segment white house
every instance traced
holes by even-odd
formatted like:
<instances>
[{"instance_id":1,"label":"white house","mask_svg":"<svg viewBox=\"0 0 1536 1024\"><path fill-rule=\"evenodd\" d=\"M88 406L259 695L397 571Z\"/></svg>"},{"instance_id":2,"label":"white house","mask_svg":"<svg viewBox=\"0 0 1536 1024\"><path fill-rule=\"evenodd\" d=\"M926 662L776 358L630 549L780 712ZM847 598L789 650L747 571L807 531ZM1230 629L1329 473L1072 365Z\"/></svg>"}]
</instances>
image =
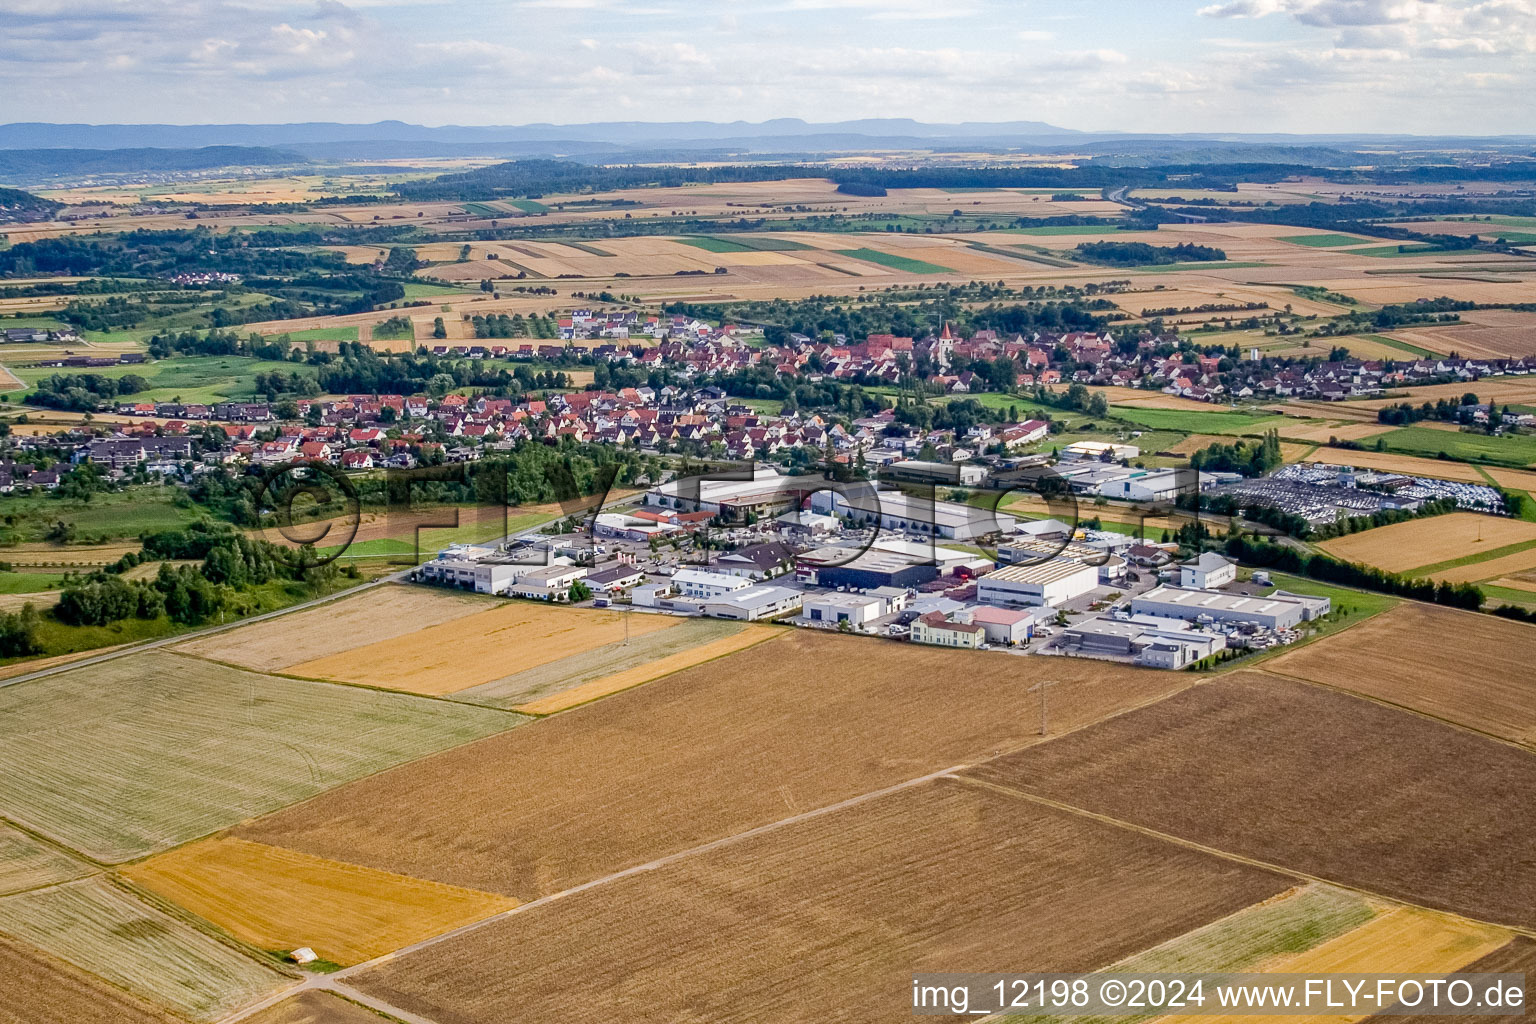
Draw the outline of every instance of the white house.
<instances>
[{"instance_id":1,"label":"white house","mask_svg":"<svg viewBox=\"0 0 1536 1024\"><path fill-rule=\"evenodd\" d=\"M886 601L878 596L870 594L846 593L829 593L806 598L803 603L802 616L810 622L837 624L846 622L854 629L885 614Z\"/></svg>"},{"instance_id":2,"label":"white house","mask_svg":"<svg viewBox=\"0 0 1536 1024\"><path fill-rule=\"evenodd\" d=\"M508 592L513 596L550 601L566 601L572 583L587 575L588 570L584 567L569 565L552 565L531 570L521 574Z\"/></svg>"},{"instance_id":3,"label":"white house","mask_svg":"<svg viewBox=\"0 0 1536 1024\"><path fill-rule=\"evenodd\" d=\"M1236 581L1236 564L1214 552L1204 552L1199 557L1180 564L1180 587L1208 590L1218 589Z\"/></svg>"}]
</instances>

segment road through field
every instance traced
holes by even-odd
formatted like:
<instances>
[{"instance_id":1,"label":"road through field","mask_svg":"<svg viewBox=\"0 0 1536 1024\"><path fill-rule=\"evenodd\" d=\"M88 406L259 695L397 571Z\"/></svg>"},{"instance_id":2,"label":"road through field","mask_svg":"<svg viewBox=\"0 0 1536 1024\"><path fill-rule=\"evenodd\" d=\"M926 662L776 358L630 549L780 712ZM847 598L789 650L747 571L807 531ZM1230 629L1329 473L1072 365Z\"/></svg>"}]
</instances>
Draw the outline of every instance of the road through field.
<instances>
[{"instance_id":1,"label":"road through field","mask_svg":"<svg viewBox=\"0 0 1536 1024\"><path fill-rule=\"evenodd\" d=\"M979 768L996 759L987 758L970 765L957 765L887 786L619 870L549 894L492 917L437 935L396 951L332 974L308 978L300 988L331 990L414 1024L437 1024L429 1018L406 1011L377 996L367 996L353 987L352 980L375 968L464 937L575 895L619 883L702 855L761 838L785 828L854 809L894 794L910 791L942 779L999 792L1046 807L1242 865L1276 873L1307 882L1320 882L1391 903L1446 913L1443 908L1430 908L1396 894L1388 896L1361 884L1351 884L1256 856L1247 856L1106 813L1089 810L1068 801L1020 791L1016 787L977 777L968 769ZM223 1024L236 1024L294 994L292 989L246 1007L224 1019ZM1501 926L1522 934L1536 934L1533 930L1501 921ZM1086 724L1049 738L1054 741L1092 727ZM1451 915L1480 924L1490 924L1468 915ZM1195 684L1195 690L1211 684L1204 682ZM1116 718L1132 712L1124 711L1109 717ZM1024 746L1045 742L1037 739Z\"/></svg>"}]
</instances>

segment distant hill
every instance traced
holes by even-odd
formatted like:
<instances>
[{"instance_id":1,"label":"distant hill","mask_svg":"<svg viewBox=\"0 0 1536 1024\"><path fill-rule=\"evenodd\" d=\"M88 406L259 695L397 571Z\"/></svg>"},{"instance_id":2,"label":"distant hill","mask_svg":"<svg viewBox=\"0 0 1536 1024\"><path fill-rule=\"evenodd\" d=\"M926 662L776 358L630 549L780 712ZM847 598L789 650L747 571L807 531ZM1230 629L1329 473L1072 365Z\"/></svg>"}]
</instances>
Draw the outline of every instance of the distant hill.
<instances>
[{"instance_id":1,"label":"distant hill","mask_svg":"<svg viewBox=\"0 0 1536 1024\"><path fill-rule=\"evenodd\" d=\"M799 136L843 136L931 139L1055 138L1059 141L1078 133L1040 122L1026 121L991 123L929 124L901 118L812 123L793 117L761 122L609 122L574 125L534 124L515 126L422 126L392 120L360 125L335 123L170 125L162 124L112 125L21 123L0 125L0 149L80 148L111 149L134 147L194 148L214 146L263 146L290 147L346 143L411 142L454 146L540 143L550 152L579 142L623 148L676 146L690 148L689 143L719 144L723 139L760 141ZM529 155L509 150L506 155Z\"/></svg>"},{"instance_id":2,"label":"distant hill","mask_svg":"<svg viewBox=\"0 0 1536 1024\"><path fill-rule=\"evenodd\" d=\"M49 220L62 208L63 204L20 190L0 187L0 223L13 223Z\"/></svg>"},{"instance_id":3,"label":"distant hill","mask_svg":"<svg viewBox=\"0 0 1536 1024\"><path fill-rule=\"evenodd\" d=\"M210 146L194 149L134 148L128 149L0 149L0 180L23 183L34 183L56 178L100 174L191 171L225 167L248 166L270 167L307 163L302 155L293 151L264 147L234 146Z\"/></svg>"}]
</instances>

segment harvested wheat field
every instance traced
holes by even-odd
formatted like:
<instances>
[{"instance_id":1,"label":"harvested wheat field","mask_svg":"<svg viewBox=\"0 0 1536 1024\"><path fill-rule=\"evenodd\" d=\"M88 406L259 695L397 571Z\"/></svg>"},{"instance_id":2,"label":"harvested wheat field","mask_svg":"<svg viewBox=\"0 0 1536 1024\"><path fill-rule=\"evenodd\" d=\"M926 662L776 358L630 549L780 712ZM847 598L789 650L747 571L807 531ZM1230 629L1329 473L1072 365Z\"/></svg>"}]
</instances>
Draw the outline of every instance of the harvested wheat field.
<instances>
[{"instance_id":1,"label":"harvested wheat field","mask_svg":"<svg viewBox=\"0 0 1536 1024\"><path fill-rule=\"evenodd\" d=\"M1267 671L1353 691L1516 742L1536 746L1536 687L1530 668L1536 653L1536 626L1493 616L1404 601L1368 621L1288 653L1265 665Z\"/></svg>"},{"instance_id":2,"label":"harvested wheat field","mask_svg":"<svg viewBox=\"0 0 1536 1024\"><path fill-rule=\"evenodd\" d=\"M663 657L653 662L597 679L568 690L528 703L514 705L513 709L525 714L546 715L569 709L672 673L729 655L783 635L782 631L767 627L751 627L741 632L702 644L691 649Z\"/></svg>"},{"instance_id":3,"label":"harvested wheat field","mask_svg":"<svg viewBox=\"0 0 1536 1024\"><path fill-rule=\"evenodd\" d=\"M508 734L386 772L236 830L245 838L394 872L512 896L525 902L633 865L887 786L1038 741L1029 684L1049 672L1054 728L1067 729L1165 695L1194 682L1186 675L1067 659L1022 659L796 631L773 641L541 721Z\"/></svg>"},{"instance_id":4,"label":"harvested wheat field","mask_svg":"<svg viewBox=\"0 0 1536 1024\"><path fill-rule=\"evenodd\" d=\"M678 620L674 626L595 647L453 694L453 699L518 710L523 713L550 714L746 648L783 633L783 629L704 618Z\"/></svg>"},{"instance_id":5,"label":"harvested wheat field","mask_svg":"<svg viewBox=\"0 0 1536 1024\"><path fill-rule=\"evenodd\" d=\"M208 920L243 941L262 949L287 950L311 946L322 958L345 965L360 962L516 906L515 900L396 875L233 838L218 838L178 849L124 869L122 874L135 883Z\"/></svg>"},{"instance_id":6,"label":"harvested wheat field","mask_svg":"<svg viewBox=\"0 0 1536 1024\"><path fill-rule=\"evenodd\" d=\"M1478 582L1511 573L1517 573L1536 569L1536 544L1501 556L1454 567L1428 574L1427 578L1436 582L1463 583Z\"/></svg>"},{"instance_id":7,"label":"harvested wheat field","mask_svg":"<svg viewBox=\"0 0 1536 1024\"><path fill-rule=\"evenodd\" d=\"M953 779L941 779L703 852L500 920L457 939L363 972L351 980L359 989L443 1024L513 1019L530 1022L606 1019L643 1024L691 1020L763 1022L895 1020L910 1012L911 972L1022 962L1044 971L1087 971L1287 889L1292 880ZM1041 922L1070 920L1071 927L1041 927Z\"/></svg>"},{"instance_id":8,"label":"harvested wheat field","mask_svg":"<svg viewBox=\"0 0 1536 1024\"><path fill-rule=\"evenodd\" d=\"M413 631L462 618L487 609L494 600L469 594L391 584L320 606L228 630L175 646L176 651L260 671L273 671L404 635Z\"/></svg>"},{"instance_id":9,"label":"harvested wheat field","mask_svg":"<svg viewBox=\"0 0 1536 1024\"><path fill-rule=\"evenodd\" d=\"M77 882L0 899L0 930L147 1000L200 1020L212 1020L291 983L232 947L211 938L98 878Z\"/></svg>"},{"instance_id":10,"label":"harvested wheat field","mask_svg":"<svg viewBox=\"0 0 1536 1024\"><path fill-rule=\"evenodd\" d=\"M673 616L638 615L626 625L626 612L592 611L529 601L503 602L487 610L340 653L289 666L287 671L299 676L372 685L424 695L450 694L508 676L508 672L542 665L597 646L632 637L673 628L683 621Z\"/></svg>"},{"instance_id":11,"label":"harvested wheat field","mask_svg":"<svg viewBox=\"0 0 1536 1024\"><path fill-rule=\"evenodd\" d=\"M1477 1015L1457 1016L1457 1021L1466 1024L1510 1024L1515 1021L1530 1020L1536 1013L1532 1008L1536 1003L1536 941L1524 936L1517 936L1506 945L1466 965L1462 970L1469 973L1522 973L1526 975L1525 1016L1497 1015ZM1367 1019L1375 1024L1436 1024L1445 1020L1443 1015L1393 1014L1377 1014Z\"/></svg>"},{"instance_id":12,"label":"harvested wheat field","mask_svg":"<svg viewBox=\"0 0 1536 1024\"><path fill-rule=\"evenodd\" d=\"M0 1024L179 1024L180 1019L121 991L110 987L65 963L0 936L0 978L4 978L4 998L0 1000Z\"/></svg>"},{"instance_id":13,"label":"harvested wheat field","mask_svg":"<svg viewBox=\"0 0 1536 1024\"><path fill-rule=\"evenodd\" d=\"M1395 907L1361 927L1305 952L1275 959L1263 965L1265 972L1311 975L1360 973L1379 974L1444 974L1459 971L1468 964L1507 945L1513 935L1503 929L1473 923L1415 908ZM1365 1019L1368 1014L1285 1015L1286 1022L1319 1021L1356 1021ZM1203 1024L1211 1019L1207 1014L1175 1014L1157 1017L1159 1024Z\"/></svg>"},{"instance_id":14,"label":"harvested wheat field","mask_svg":"<svg viewBox=\"0 0 1536 1024\"><path fill-rule=\"evenodd\" d=\"M49 844L0 821L0 896L82 877L93 870L90 866Z\"/></svg>"},{"instance_id":15,"label":"harvested wheat field","mask_svg":"<svg viewBox=\"0 0 1536 1024\"><path fill-rule=\"evenodd\" d=\"M1387 896L1488 921L1529 928L1536 923L1536 828L1536 758L1515 747L1361 698L1251 671L1240 672L1065 737L967 770L966 775L1066 803L1194 842Z\"/></svg>"},{"instance_id":16,"label":"harvested wheat field","mask_svg":"<svg viewBox=\"0 0 1536 1024\"><path fill-rule=\"evenodd\" d=\"M331 993L308 989L269 1008L245 1018L245 1024L388 1024L388 1020L375 1012Z\"/></svg>"},{"instance_id":17,"label":"harvested wheat field","mask_svg":"<svg viewBox=\"0 0 1536 1024\"><path fill-rule=\"evenodd\" d=\"M260 675L176 654L145 652L0 689L0 815L101 861L120 862L180 844L412 758L498 732L527 720L501 711L377 691Z\"/></svg>"},{"instance_id":18,"label":"harvested wheat field","mask_svg":"<svg viewBox=\"0 0 1536 1024\"><path fill-rule=\"evenodd\" d=\"M1414 519L1324 541L1319 546L1328 553L1346 561L1359 562L1393 572L1400 572L1488 552L1510 545L1536 540L1536 523L1470 512L1456 512L1443 515Z\"/></svg>"}]
</instances>

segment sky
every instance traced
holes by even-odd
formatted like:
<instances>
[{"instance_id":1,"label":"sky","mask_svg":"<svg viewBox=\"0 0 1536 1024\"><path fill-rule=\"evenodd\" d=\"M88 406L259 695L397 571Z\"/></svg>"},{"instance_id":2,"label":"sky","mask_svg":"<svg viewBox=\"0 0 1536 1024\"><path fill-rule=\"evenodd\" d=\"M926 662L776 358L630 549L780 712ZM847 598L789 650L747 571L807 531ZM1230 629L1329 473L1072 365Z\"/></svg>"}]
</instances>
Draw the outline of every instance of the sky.
<instances>
[{"instance_id":1,"label":"sky","mask_svg":"<svg viewBox=\"0 0 1536 1024\"><path fill-rule=\"evenodd\" d=\"M1536 0L660 0L0 0L0 122L187 123L401 120L432 125L802 118L813 121L890 116L937 122L1035 120L1075 129L1159 132L1378 132L1432 134L1536 134Z\"/></svg>"}]
</instances>

